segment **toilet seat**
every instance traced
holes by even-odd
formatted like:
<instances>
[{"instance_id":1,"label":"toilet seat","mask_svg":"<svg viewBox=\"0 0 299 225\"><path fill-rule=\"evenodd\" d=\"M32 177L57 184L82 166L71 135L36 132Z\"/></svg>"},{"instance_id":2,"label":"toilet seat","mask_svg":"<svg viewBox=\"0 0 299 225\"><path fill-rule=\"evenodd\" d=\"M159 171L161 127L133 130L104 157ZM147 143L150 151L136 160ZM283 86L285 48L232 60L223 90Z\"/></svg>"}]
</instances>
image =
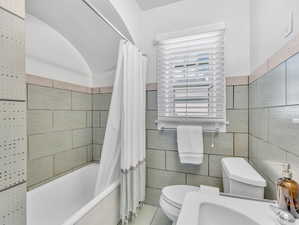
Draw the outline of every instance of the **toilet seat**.
<instances>
[{"instance_id":1,"label":"toilet seat","mask_svg":"<svg viewBox=\"0 0 299 225\"><path fill-rule=\"evenodd\" d=\"M167 217L173 221L173 224L175 224L182 206L184 199L187 194L188 193L194 191L199 191L200 189L201 188L189 185L172 185L174 186L169 186L162 189L162 192L160 198L160 204L161 208L167 216Z\"/></svg>"},{"instance_id":2,"label":"toilet seat","mask_svg":"<svg viewBox=\"0 0 299 225\"><path fill-rule=\"evenodd\" d=\"M172 186L168 186L162 189L162 193L161 197L168 203L177 208L180 209L183 203L185 197L187 193L200 190L200 188L195 186L187 185L174 185Z\"/></svg>"}]
</instances>

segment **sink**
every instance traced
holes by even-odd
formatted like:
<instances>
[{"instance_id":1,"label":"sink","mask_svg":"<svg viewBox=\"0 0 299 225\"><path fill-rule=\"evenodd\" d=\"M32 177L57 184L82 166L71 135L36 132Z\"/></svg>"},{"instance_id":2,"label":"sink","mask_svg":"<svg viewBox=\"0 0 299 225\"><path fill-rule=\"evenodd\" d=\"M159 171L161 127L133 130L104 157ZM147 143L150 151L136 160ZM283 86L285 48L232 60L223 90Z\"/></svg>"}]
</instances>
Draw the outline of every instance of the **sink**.
<instances>
[{"instance_id":1,"label":"sink","mask_svg":"<svg viewBox=\"0 0 299 225\"><path fill-rule=\"evenodd\" d=\"M203 202L200 204L199 211L199 221L198 225L230 225L234 224L251 225L260 225L245 215L232 209L219 205L212 203L207 202Z\"/></svg>"},{"instance_id":2,"label":"sink","mask_svg":"<svg viewBox=\"0 0 299 225\"><path fill-rule=\"evenodd\" d=\"M277 224L277 217L268 206L274 202L257 200L245 198L241 198L237 196L230 196L224 195L215 190L210 190L212 187L205 187L201 186L201 190L188 193L185 198L177 221L176 225L273 225ZM299 225L299 222L295 224Z\"/></svg>"}]
</instances>

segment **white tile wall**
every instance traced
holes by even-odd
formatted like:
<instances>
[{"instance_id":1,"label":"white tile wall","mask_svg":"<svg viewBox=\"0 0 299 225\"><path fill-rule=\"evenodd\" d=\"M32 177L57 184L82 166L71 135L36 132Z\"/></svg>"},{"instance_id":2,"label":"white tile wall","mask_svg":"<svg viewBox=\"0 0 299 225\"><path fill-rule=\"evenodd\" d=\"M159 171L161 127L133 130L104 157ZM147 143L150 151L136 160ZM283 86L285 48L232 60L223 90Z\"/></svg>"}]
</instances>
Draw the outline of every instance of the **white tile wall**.
<instances>
[{"instance_id":1,"label":"white tile wall","mask_svg":"<svg viewBox=\"0 0 299 225\"><path fill-rule=\"evenodd\" d=\"M26 184L22 184L2 192L0 192L0 224L3 225L22 225L26 224Z\"/></svg>"},{"instance_id":2,"label":"white tile wall","mask_svg":"<svg viewBox=\"0 0 299 225\"><path fill-rule=\"evenodd\" d=\"M26 177L26 149L27 145L26 130L26 119L25 117L26 113L25 102L4 101L0 101L0 190L8 188L17 184L25 181Z\"/></svg>"},{"instance_id":3,"label":"white tile wall","mask_svg":"<svg viewBox=\"0 0 299 225\"><path fill-rule=\"evenodd\" d=\"M24 74L25 68L25 60L24 51L25 53L24 21L16 17L0 8L0 70L0 99L21 100L25 100L26 98L25 78ZM7 3L11 1L18 1L16 0L8 0Z\"/></svg>"},{"instance_id":4,"label":"white tile wall","mask_svg":"<svg viewBox=\"0 0 299 225\"><path fill-rule=\"evenodd\" d=\"M24 16L25 0L0 0L0 225L22 225L26 224L26 156L27 152L26 121L26 93L25 78L24 74L25 70L25 33L24 20L16 15Z\"/></svg>"}]
</instances>

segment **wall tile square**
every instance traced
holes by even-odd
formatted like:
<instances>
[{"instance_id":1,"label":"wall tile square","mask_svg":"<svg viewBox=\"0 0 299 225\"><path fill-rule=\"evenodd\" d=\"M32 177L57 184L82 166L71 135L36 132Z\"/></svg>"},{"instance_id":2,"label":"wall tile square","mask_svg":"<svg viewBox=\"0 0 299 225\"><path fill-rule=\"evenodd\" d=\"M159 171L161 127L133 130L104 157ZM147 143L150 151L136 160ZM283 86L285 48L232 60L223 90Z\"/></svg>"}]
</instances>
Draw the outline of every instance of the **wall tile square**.
<instances>
[{"instance_id":1,"label":"wall tile square","mask_svg":"<svg viewBox=\"0 0 299 225\"><path fill-rule=\"evenodd\" d=\"M72 132L70 131L64 131L62 132L58 132L42 134L35 135L29 136L28 141L29 139L28 147L29 151L29 159L35 159L40 157L47 156L54 154L58 152L64 151L72 148Z\"/></svg>"},{"instance_id":2,"label":"wall tile square","mask_svg":"<svg viewBox=\"0 0 299 225\"><path fill-rule=\"evenodd\" d=\"M187 184L190 185L198 186L203 185L212 186L220 188L222 187L222 180L219 178L205 176L195 175L188 174L187 177Z\"/></svg>"},{"instance_id":3,"label":"wall tile square","mask_svg":"<svg viewBox=\"0 0 299 225\"><path fill-rule=\"evenodd\" d=\"M165 166L166 158L165 159L166 152L164 151L155 150L147 149L146 154L146 159L147 167L151 168L162 169L166 169L166 164Z\"/></svg>"},{"instance_id":4,"label":"wall tile square","mask_svg":"<svg viewBox=\"0 0 299 225\"><path fill-rule=\"evenodd\" d=\"M52 128L53 121L52 118L52 112L50 111L34 110L30 110L28 111L27 112L27 131L29 135L31 134L35 134L49 132Z\"/></svg>"},{"instance_id":5,"label":"wall tile square","mask_svg":"<svg viewBox=\"0 0 299 225\"><path fill-rule=\"evenodd\" d=\"M253 81L255 82L250 83L249 88L249 108L253 108L257 106L257 81Z\"/></svg>"},{"instance_id":6,"label":"wall tile square","mask_svg":"<svg viewBox=\"0 0 299 225\"><path fill-rule=\"evenodd\" d=\"M84 146L88 145L92 143L92 128L84 128L86 129L81 129L73 130L73 148L78 147Z\"/></svg>"},{"instance_id":7,"label":"wall tile square","mask_svg":"<svg viewBox=\"0 0 299 225\"><path fill-rule=\"evenodd\" d=\"M248 86L246 85L247 86L243 85L245 86L234 86L234 108L237 109L247 109L248 107Z\"/></svg>"},{"instance_id":8,"label":"wall tile square","mask_svg":"<svg viewBox=\"0 0 299 225\"><path fill-rule=\"evenodd\" d=\"M89 144L91 145L88 145L87 156L87 161L89 162L93 161L93 144Z\"/></svg>"},{"instance_id":9,"label":"wall tile square","mask_svg":"<svg viewBox=\"0 0 299 225\"><path fill-rule=\"evenodd\" d=\"M53 157L51 156L47 157L45 157L32 160L31 159L28 163L28 182L27 180L28 186L29 186L37 184L52 177L54 174L53 161Z\"/></svg>"},{"instance_id":10,"label":"wall tile square","mask_svg":"<svg viewBox=\"0 0 299 225\"><path fill-rule=\"evenodd\" d=\"M54 125L53 123L54 129L55 130L63 130L74 129L85 128L86 126L86 112L84 111L54 111L53 115Z\"/></svg>"},{"instance_id":11,"label":"wall tile square","mask_svg":"<svg viewBox=\"0 0 299 225\"><path fill-rule=\"evenodd\" d=\"M148 130L147 133L147 147L151 149L156 149L171 150L175 150L177 149L177 145L176 132L172 131L164 131L152 130Z\"/></svg>"},{"instance_id":12,"label":"wall tile square","mask_svg":"<svg viewBox=\"0 0 299 225\"><path fill-rule=\"evenodd\" d=\"M148 187L158 188L162 188L166 186L173 185L184 184L186 183L186 179L185 174L181 173L172 172L163 170L149 169L147 171L147 183Z\"/></svg>"},{"instance_id":13,"label":"wall tile square","mask_svg":"<svg viewBox=\"0 0 299 225\"><path fill-rule=\"evenodd\" d=\"M93 110L109 110L111 98L113 96L109 93L104 93L106 94L94 94L93 97Z\"/></svg>"},{"instance_id":14,"label":"wall tile square","mask_svg":"<svg viewBox=\"0 0 299 225\"><path fill-rule=\"evenodd\" d=\"M93 144L93 152L92 154L93 160L97 161L101 159L101 157L102 145L97 144Z\"/></svg>"},{"instance_id":15,"label":"wall tile square","mask_svg":"<svg viewBox=\"0 0 299 225\"><path fill-rule=\"evenodd\" d=\"M156 130L157 128L156 123L155 125L155 121L158 119L158 115L157 111L147 111L146 114L146 129L151 129Z\"/></svg>"},{"instance_id":16,"label":"wall tile square","mask_svg":"<svg viewBox=\"0 0 299 225\"><path fill-rule=\"evenodd\" d=\"M244 134L236 133L234 135L234 155L238 157L248 157L248 134Z\"/></svg>"},{"instance_id":17,"label":"wall tile square","mask_svg":"<svg viewBox=\"0 0 299 225\"><path fill-rule=\"evenodd\" d=\"M93 127L92 112L93 111L86 111L86 127L88 128L92 128Z\"/></svg>"},{"instance_id":18,"label":"wall tile square","mask_svg":"<svg viewBox=\"0 0 299 225\"><path fill-rule=\"evenodd\" d=\"M93 128L93 143L96 144L100 144L102 145L104 141L105 132L105 128Z\"/></svg>"},{"instance_id":19,"label":"wall tile square","mask_svg":"<svg viewBox=\"0 0 299 225\"><path fill-rule=\"evenodd\" d=\"M166 151L166 166L167 170L171 170L172 171L188 173L204 175L208 175L208 155L206 154L204 154L204 159L202 164L200 165L181 164L178 153L173 151Z\"/></svg>"},{"instance_id":20,"label":"wall tile square","mask_svg":"<svg viewBox=\"0 0 299 225\"><path fill-rule=\"evenodd\" d=\"M107 124L109 111L101 111L101 118L100 116L101 120L101 127L106 127Z\"/></svg>"},{"instance_id":21,"label":"wall tile square","mask_svg":"<svg viewBox=\"0 0 299 225\"><path fill-rule=\"evenodd\" d=\"M147 110L157 110L157 91L147 91Z\"/></svg>"},{"instance_id":22,"label":"wall tile square","mask_svg":"<svg viewBox=\"0 0 299 225\"><path fill-rule=\"evenodd\" d=\"M233 86L227 86L226 89L226 108L228 109L232 109L234 104L233 102L234 100L233 101L234 96L233 98L234 93Z\"/></svg>"},{"instance_id":23,"label":"wall tile square","mask_svg":"<svg viewBox=\"0 0 299 225\"><path fill-rule=\"evenodd\" d=\"M221 162L222 158L225 158L225 156L217 155L209 155L209 176L216 177L222 177L222 167Z\"/></svg>"},{"instance_id":24,"label":"wall tile square","mask_svg":"<svg viewBox=\"0 0 299 225\"><path fill-rule=\"evenodd\" d=\"M269 137L269 142L278 146L286 150L295 154L299 155L298 144L299 146L299 138L298 140L299 133L298 124L295 124L291 121L295 118L299 118L299 106L287 106L283 107L273 108L269 109L269 129L268 133Z\"/></svg>"},{"instance_id":25,"label":"wall tile square","mask_svg":"<svg viewBox=\"0 0 299 225\"><path fill-rule=\"evenodd\" d=\"M263 108L259 109L250 109L249 112L249 133L253 135L254 136L267 140L268 130L268 109L264 109Z\"/></svg>"},{"instance_id":26,"label":"wall tile square","mask_svg":"<svg viewBox=\"0 0 299 225\"><path fill-rule=\"evenodd\" d=\"M248 133L248 110L227 110L227 119L229 123L229 124L227 127L227 132L235 132L244 133Z\"/></svg>"},{"instance_id":27,"label":"wall tile square","mask_svg":"<svg viewBox=\"0 0 299 225\"><path fill-rule=\"evenodd\" d=\"M283 63L277 67L261 78L257 80L257 89L256 98L257 106L261 107L268 106L274 106L283 105L285 104L286 94L286 88L285 90L286 82L286 65L287 64Z\"/></svg>"},{"instance_id":28,"label":"wall tile square","mask_svg":"<svg viewBox=\"0 0 299 225\"><path fill-rule=\"evenodd\" d=\"M31 109L47 109L64 110L71 109L71 92L69 91L44 87L37 86L33 85L28 85L28 108Z\"/></svg>"},{"instance_id":29,"label":"wall tile square","mask_svg":"<svg viewBox=\"0 0 299 225\"><path fill-rule=\"evenodd\" d=\"M88 94L76 92L73 92L71 93L72 97L72 110L92 110L92 98L91 94Z\"/></svg>"},{"instance_id":30,"label":"wall tile square","mask_svg":"<svg viewBox=\"0 0 299 225\"><path fill-rule=\"evenodd\" d=\"M213 133L204 133L204 152L210 154L216 154L232 156L233 154L233 133L221 133L217 134ZM212 143L214 142L214 147L212 147Z\"/></svg>"},{"instance_id":31,"label":"wall tile square","mask_svg":"<svg viewBox=\"0 0 299 225\"><path fill-rule=\"evenodd\" d=\"M159 201L161 193L161 190L160 189L152 188L147 187L146 190L145 203L148 204L155 206L159 206Z\"/></svg>"},{"instance_id":32,"label":"wall tile square","mask_svg":"<svg viewBox=\"0 0 299 225\"><path fill-rule=\"evenodd\" d=\"M99 111L94 111L92 112L93 118L93 127L101 127L101 112Z\"/></svg>"},{"instance_id":33,"label":"wall tile square","mask_svg":"<svg viewBox=\"0 0 299 225\"><path fill-rule=\"evenodd\" d=\"M299 93L299 69L299 54L297 54L289 59L287 62L287 104L299 104L299 97L298 99Z\"/></svg>"},{"instance_id":34,"label":"wall tile square","mask_svg":"<svg viewBox=\"0 0 299 225\"><path fill-rule=\"evenodd\" d=\"M286 158L286 152L274 145L268 143L260 139L251 136L250 139L250 159L254 164L257 169L263 174L264 174L270 179L274 182L280 177L281 177L281 163L285 162Z\"/></svg>"},{"instance_id":35,"label":"wall tile square","mask_svg":"<svg viewBox=\"0 0 299 225\"><path fill-rule=\"evenodd\" d=\"M54 161L55 175L65 172L83 164L87 162L87 155L88 147L82 147L80 148L71 150L55 154Z\"/></svg>"},{"instance_id":36,"label":"wall tile square","mask_svg":"<svg viewBox=\"0 0 299 225\"><path fill-rule=\"evenodd\" d=\"M259 156L258 154L260 149L262 149L261 145L263 144L262 140L255 137L251 135L249 135L249 161L253 161L253 162L257 160L258 160Z\"/></svg>"}]
</instances>

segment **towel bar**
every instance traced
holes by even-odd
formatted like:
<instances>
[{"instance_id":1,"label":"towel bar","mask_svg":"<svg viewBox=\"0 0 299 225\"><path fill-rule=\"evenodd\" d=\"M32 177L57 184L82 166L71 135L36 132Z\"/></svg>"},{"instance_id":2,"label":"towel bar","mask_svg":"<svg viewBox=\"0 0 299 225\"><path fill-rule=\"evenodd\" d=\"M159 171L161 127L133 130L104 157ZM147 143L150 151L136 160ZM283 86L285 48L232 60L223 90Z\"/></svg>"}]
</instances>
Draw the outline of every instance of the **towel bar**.
<instances>
[{"instance_id":1,"label":"towel bar","mask_svg":"<svg viewBox=\"0 0 299 225\"><path fill-rule=\"evenodd\" d=\"M219 133L220 131L220 129L219 128L211 129L205 129L204 127L203 132L208 133ZM166 128L162 126L158 128L158 129L162 131L166 130L170 130L171 131L176 130L176 128ZM159 121L157 119L156 121L155 119L155 123L157 126ZM226 126L230 124L228 123L230 122L226 121Z\"/></svg>"}]
</instances>

